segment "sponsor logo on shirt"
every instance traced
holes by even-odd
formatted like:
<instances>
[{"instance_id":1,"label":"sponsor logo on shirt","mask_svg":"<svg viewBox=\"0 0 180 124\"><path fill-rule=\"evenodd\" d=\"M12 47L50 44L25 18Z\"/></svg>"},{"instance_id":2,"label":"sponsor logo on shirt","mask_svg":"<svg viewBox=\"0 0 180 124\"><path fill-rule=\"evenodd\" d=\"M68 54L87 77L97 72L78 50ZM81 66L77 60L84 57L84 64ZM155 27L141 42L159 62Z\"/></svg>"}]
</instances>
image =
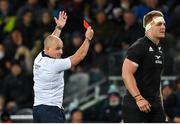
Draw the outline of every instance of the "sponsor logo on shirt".
<instances>
[{"instance_id":1,"label":"sponsor logo on shirt","mask_svg":"<svg viewBox=\"0 0 180 124\"><path fill-rule=\"evenodd\" d=\"M162 64L162 60L160 60L161 56L155 55L156 60L155 61L156 64Z\"/></svg>"},{"instance_id":2,"label":"sponsor logo on shirt","mask_svg":"<svg viewBox=\"0 0 180 124\"><path fill-rule=\"evenodd\" d=\"M34 66L37 71L40 67L40 65L35 64Z\"/></svg>"},{"instance_id":3,"label":"sponsor logo on shirt","mask_svg":"<svg viewBox=\"0 0 180 124\"><path fill-rule=\"evenodd\" d=\"M149 50L150 51L154 51L150 45Z\"/></svg>"},{"instance_id":4,"label":"sponsor logo on shirt","mask_svg":"<svg viewBox=\"0 0 180 124\"><path fill-rule=\"evenodd\" d=\"M158 59L160 59L161 56L156 55L154 56Z\"/></svg>"},{"instance_id":5,"label":"sponsor logo on shirt","mask_svg":"<svg viewBox=\"0 0 180 124\"><path fill-rule=\"evenodd\" d=\"M158 64L162 64L162 61L160 60L155 60L155 63Z\"/></svg>"}]
</instances>

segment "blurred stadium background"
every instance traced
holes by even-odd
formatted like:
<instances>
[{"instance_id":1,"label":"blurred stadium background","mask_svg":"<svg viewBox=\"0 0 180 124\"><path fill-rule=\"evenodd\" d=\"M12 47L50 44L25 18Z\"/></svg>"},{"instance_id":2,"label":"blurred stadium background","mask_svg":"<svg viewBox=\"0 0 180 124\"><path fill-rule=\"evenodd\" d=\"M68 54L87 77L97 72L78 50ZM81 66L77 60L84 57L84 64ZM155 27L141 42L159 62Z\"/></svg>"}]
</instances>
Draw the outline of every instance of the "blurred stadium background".
<instances>
[{"instance_id":1,"label":"blurred stadium background","mask_svg":"<svg viewBox=\"0 0 180 124\"><path fill-rule=\"evenodd\" d=\"M53 17L57 17L59 12L63 10L67 11L68 19L66 25L62 32L61 37L64 43L64 50L63 57L67 57L75 52L83 42L85 30L83 27L83 19L86 19L94 29L95 35L89 51L84 61L74 68L65 72L65 86L64 107L67 119L67 122L104 122L109 123L118 122L122 122L122 110L121 106L123 97L125 93L125 89L121 77L121 67L127 49L135 40L144 35L144 30L142 24L142 17L148 12L155 9L163 12L166 22L167 33L166 38L162 40L165 51L165 64L161 83L165 102L168 95L177 91L176 82L180 82L179 76L180 72L180 1L178 0L0 0L0 108L1 122L32 122L33 88L33 80L32 69L33 61L37 54L42 51L44 38L54 30L55 24ZM167 112L167 117L171 123L174 116ZM180 112L180 96L179 103L175 110ZM168 105L168 110L172 108Z\"/></svg>"}]
</instances>

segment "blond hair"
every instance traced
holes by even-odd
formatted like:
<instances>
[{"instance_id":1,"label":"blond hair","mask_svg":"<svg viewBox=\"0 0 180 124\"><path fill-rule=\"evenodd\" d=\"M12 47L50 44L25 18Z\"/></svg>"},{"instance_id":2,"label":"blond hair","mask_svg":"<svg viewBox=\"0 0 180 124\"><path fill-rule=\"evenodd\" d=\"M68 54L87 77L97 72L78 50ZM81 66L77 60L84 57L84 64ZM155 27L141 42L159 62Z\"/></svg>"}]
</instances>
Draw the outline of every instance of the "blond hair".
<instances>
[{"instance_id":1,"label":"blond hair","mask_svg":"<svg viewBox=\"0 0 180 124\"><path fill-rule=\"evenodd\" d=\"M143 24L144 29L147 25L148 24L155 18L153 17L164 17L164 14L163 16L162 12L155 10L154 10L150 12L145 15L144 14L143 23Z\"/></svg>"}]
</instances>

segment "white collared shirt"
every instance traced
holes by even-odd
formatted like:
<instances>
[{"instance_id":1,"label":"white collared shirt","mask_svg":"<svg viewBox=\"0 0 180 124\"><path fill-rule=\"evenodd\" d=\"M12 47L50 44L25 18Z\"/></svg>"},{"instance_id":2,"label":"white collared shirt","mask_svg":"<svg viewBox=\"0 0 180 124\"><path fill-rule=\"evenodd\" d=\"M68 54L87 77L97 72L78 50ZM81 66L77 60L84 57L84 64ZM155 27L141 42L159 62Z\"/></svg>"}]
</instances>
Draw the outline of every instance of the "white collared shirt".
<instances>
[{"instance_id":1,"label":"white collared shirt","mask_svg":"<svg viewBox=\"0 0 180 124\"><path fill-rule=\"evenodd\" d=\"M41 104L46 105L53 106L57 106L60 108L62 107L64 90L64 71L71 68L71 63L70 58L60 59L54 59L49 57L42 52L35 58L33 67L34 81L34 96L35 94L34 101L34 106L41 105Z\"/></svg>"}]
</instances>

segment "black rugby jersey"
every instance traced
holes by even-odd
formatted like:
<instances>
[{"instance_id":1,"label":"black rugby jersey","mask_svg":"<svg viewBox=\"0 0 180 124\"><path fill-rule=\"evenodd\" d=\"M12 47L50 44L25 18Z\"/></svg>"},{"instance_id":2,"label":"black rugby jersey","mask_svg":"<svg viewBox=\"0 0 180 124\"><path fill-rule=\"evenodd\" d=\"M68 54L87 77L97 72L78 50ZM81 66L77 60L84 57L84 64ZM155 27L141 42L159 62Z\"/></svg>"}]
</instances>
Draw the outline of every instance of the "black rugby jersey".
<instances>
[{"instance_id":1,"label":"black rugby jersey","mask_svg":"<svg viewBox=\"0 0 180 124\"><path fill-rule=\"evenodd\" d=\"M160 97L160 86L161 74L163 67L164 60L162 59L164 58L162 46L160 44L158 45L154 44L150 39L145 36L145 37L139 39L134 43L130 46L127 52L127 58L132 61L138 64L138 67L134 75L137 83L137 86L140 92L144 98L148 100L152 100Z\"/></svg>"}]
</instances>

